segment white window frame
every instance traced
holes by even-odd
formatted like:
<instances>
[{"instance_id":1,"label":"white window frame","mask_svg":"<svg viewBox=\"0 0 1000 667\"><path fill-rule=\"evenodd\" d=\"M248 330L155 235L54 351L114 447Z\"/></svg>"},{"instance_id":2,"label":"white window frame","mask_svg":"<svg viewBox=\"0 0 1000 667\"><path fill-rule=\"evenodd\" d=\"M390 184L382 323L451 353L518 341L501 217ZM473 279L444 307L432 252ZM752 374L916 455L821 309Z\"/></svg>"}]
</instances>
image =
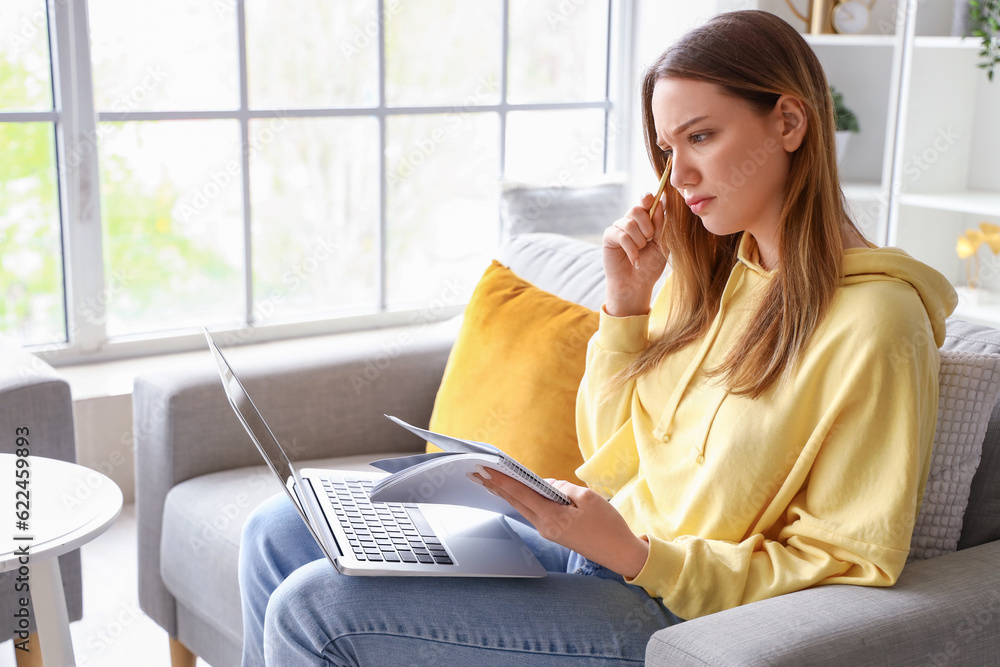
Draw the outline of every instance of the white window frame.
<instances>
[{"instance_id":1,"label":"white window frame","mask_svg":"<svg viewBox=\"0 0 1000 667\"><path fill-rule=\"evenodd\" d=\"M495 113L500 118L499 174L504 175L507 115L516 111L599 109L604 112L604 173L624 170L629 161L631 101L630 68L632 60L633 0L609 0L605 98L592 102L513 104L507 102L509 0L502 0L500 103L494 105L411 107L392 107L385 104L385 44L380 22L377 38L378 54L379 105L359 108L250 109L248 105L245 0L231 0L237 18L239 95L239 109L225 111L99 112L95 109L89 38L88 0L47 0L53 84L53 111L0 113L0 122L55 122L64 272L66 328L68 342L28 346L55 366L196 350L205 346L200 332L168 332L108 338L105 326L107 301L117 287L104 281L98 144L100 122L206 119L238 120L241 128L244 317L245 325L229 331L228 341L246 343L378 328L446 319L461 311L464 305L400 311L386 309L386 123L388 116L459 113ZM344 117L375 117L379 126L379 228L376 251L379 258L378 313L255 326L253 308L250 181L250 120L280 117L287 118ZM377 16L384 17L384 0L377 0ZM226 328L212 328L226 334Z\"/></svg>"}]
</instances>

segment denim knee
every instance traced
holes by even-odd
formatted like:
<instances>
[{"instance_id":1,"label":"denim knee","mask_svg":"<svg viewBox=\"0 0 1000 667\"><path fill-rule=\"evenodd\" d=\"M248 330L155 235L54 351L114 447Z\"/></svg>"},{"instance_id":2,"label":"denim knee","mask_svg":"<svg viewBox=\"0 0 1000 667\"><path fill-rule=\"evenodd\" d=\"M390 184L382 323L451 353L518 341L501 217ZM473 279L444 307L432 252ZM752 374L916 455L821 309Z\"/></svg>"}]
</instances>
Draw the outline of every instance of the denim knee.
<instances>
[{"instance_id":1,"label":"denim knee","mask_svg":"<svg viewBox=\"0 0 1000 667\"><path fill-rule=\"evenodd\" d=\"M248 560L254 560L259 556L263 549L272 539L272 530L274 526L274 514L281 509L276 497L267 500L252 510L242 528L240 541L239 556L239 566L241 571L245 568Z\"/></svg>"},{"instance_id":2,"label":"denim knee","mask_svg":"<svg viewBox=\"0 0 1000 667\"><path fill-rule=\"evenodd\" d=\"M302 567L282 582L272 593L268 601L264 618L263 644L269 664L326 665L331 664L323 658L324 651L330 642L328 631L320 624L331 622L329 611L311 599L314 593L335 584L335 580L331 581L329 572L324 572L325 568L332 566L323 561Z\"/></svg>"},{"instance_id":3,"label":"denim knee","mask_svg":"<svg viewBox=\"0 0 1000 667\"><path fill-rule=\"evenodd\" d=\"M260 538L266 535L266 525L268 522L267 513L263 510L269 503L265 502L253 509L247 518L242 528L240 542L241 547L244 545L256 545L260 543Z\"/></svg>"}]
</instances>

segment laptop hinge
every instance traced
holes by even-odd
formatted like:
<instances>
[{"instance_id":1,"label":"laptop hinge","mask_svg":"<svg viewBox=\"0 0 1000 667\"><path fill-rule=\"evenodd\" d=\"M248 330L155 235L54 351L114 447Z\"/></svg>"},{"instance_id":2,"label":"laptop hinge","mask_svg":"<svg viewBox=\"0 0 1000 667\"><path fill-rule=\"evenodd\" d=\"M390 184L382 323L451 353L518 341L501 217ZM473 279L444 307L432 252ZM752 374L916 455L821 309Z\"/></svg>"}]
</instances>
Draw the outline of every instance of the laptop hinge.
<instances>
[{"instance_id":1,"label":"laptop hinge","mask_svg":"<svg viewBox=\"0 0 1000 667\"><path fill-rule=\"evenodd\" d=\"M315 489L310 479L304 477L300 477L303 483L308 484L309 488L312 493L306 494L300 492L297 484L291 484L300 501L304 505L311 502L309 506L311 510L311 514L318 520L322 520L327 526L328 530L328 534L331 538L339 556L344 557L344 552L337 540L336 535L326 515L318 505ZM310 496L304 499L303 496Z\"/></svg>"}]
</instances>

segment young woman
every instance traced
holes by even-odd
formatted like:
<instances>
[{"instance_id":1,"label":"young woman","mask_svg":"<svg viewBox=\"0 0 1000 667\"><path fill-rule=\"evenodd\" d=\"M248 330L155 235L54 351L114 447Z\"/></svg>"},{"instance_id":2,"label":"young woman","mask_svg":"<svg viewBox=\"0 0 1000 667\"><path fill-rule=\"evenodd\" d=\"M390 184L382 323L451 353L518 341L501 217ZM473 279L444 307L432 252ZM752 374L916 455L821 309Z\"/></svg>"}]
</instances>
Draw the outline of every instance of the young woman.
<instances>
[{"instance_id":1,"label":"young woman","mask_svg":"<svg viewBox=\"0 0 1000 667\"><path fill-rule=\"evenodd\" d=\"M253 514L243 535L240 576L244 608L245 665L345 665L597 665L642 664L649 635L672 623L819 584L892 585L903 568L929 465L938 401L939 351L918 341L943 342L946 317L956 305L955 291L941 275L896 249L874 247L864 240L845 209L837 174L832 103L822 67L797 31L767 12L749 11L719 15L669 48L646 73L641 95L647 147L658 174L669 169L669 187L659 203L649 194L603 235L607 296L578 397L578 435L585 462L577 473L588 487L555 481L574 503L558 506L496 471L484 470L474 480L511 502L538 530L518 529L551 575L541 580L341 577L322 557L291 505L280 496ZM670 262L671 273L654 301L653 286Z\"/></svg>"}]
</instances>

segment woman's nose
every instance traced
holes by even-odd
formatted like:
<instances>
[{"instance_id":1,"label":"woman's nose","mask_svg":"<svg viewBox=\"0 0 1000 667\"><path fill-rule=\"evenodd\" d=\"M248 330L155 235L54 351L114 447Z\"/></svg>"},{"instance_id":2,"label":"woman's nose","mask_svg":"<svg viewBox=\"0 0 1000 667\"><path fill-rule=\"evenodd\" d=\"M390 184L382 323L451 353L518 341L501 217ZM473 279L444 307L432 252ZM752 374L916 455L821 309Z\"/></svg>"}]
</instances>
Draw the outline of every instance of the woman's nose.
<instances>
[{"instance_id":1,"label":"woman's nose","mask_svg":"<svg viewBox=\"0 0 1000 667\"><path fill-rule=\"evenodd\" d=\"M672 156L672 160L670 182L675 189L681 189L697 184L698 175L696 170L686 156L679 155L675 152Z\"/></svg>"}]
</instances>

